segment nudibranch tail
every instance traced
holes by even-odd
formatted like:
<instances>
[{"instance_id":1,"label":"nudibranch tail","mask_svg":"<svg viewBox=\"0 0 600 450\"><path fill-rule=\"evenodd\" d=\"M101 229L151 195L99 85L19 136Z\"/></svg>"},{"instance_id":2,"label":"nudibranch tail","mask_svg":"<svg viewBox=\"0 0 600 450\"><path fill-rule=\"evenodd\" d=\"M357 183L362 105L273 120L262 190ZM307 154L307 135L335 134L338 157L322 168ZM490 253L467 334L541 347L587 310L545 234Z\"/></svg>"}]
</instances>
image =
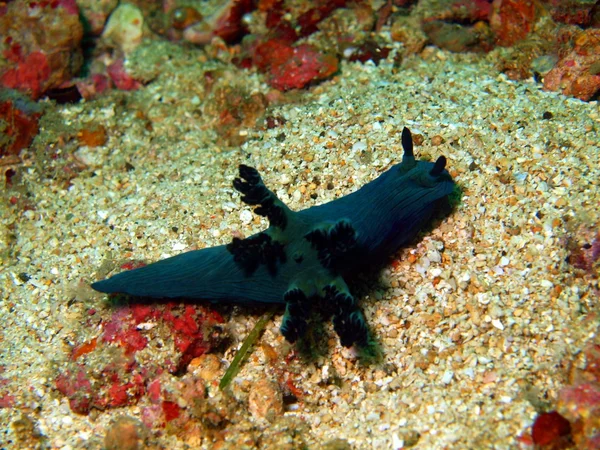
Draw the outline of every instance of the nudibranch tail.
<instances>
[{"instance_id":1,"label":"nudibranch tail","mask_svg":"<svg viewBox=\"0 0 600 450\"><path fill-rule=\"evenodd\" d=\"M242 265L237 262L223 245L199 250L187 252L132 270L124 271L104 280L93 283L91 287L98 291L110 294L120 293L138 297L173 299L177 298L198 299L213 301L283 303L283 299L279 293L280 286L272 282L266 274L266 268L257 270L258 277L248 277Z\"/></svg>"}]
</instances>

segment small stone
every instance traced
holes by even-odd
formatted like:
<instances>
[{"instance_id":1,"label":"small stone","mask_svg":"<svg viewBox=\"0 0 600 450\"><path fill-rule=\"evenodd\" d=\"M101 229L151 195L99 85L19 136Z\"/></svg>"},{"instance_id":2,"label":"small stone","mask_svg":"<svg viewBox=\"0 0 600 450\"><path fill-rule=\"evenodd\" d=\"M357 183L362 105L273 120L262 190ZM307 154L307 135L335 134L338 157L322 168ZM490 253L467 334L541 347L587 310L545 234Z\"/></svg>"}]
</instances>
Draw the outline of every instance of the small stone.
<instances>
[{"instance_id":1,"label":"small stone","mask_svg":"<svg viewBox=\"0 0 600 450\"><path fill-rule=\"evenodd\" d=\"M493 319L491 322L494 327L500 330L504 330L504 326L500 320L498 319Z\"/></svg>"},{"instance_id":2,"label":"small stone","mask_svg":"<svg viewBox=\"0 0 600 450\"><path fill-rule=\"evenodd\" d=\"M106 450L135 450L145 448L144 439L145 432L144 425L138 420L128 416L121 416L116 419L108 429L105 436L104 444Z\"/></svg>"},{"instance_id":3,"label":"small stone","mask_svg":"<svg viewBox=\"0 0 600 450\"><path fill-rule=\"evenodd\" d=\"M363 141L359 141L355 143L354 143L352 147L352 151L355 152L363 151L367 149L367 144Z\"/></svg>"},{"instance_id":4,"label":"small stone","mask_svg":"<svg viewBox=\"0 0 600 450\"><path fill-rule=\"evenodd\" d=\"M128 3L123 3L113 11L108 20L102 36L103 39L111 43L128 55L141 44L143 33L144 18L140 8Z\"/></svg>"},{"instance_id":5,"label":"small stone","mask_svg":"<svg viewBox=\"0 0 600 450\"><path fill-rule=\"evenodd\" d=\"M444 143L444 141L443 137L439 135L436 135L431 138L431 144L434 146L438 146Z\"/></svg>"},{"instance_id":6,"label":"small stone","mask_svg":"<svg viewBox=\"0 0 600 450\"><path fill-rule=\"evenodd\" d=\"M454 372L448 370L444 372L444 373L441 380L442 384L446 384L445 385L449 384L452 380L454 376Z\"/></svg>"},{"instance_id":7,"label":"small stone","mask_svg":"<svg viewBox=\"0 0 600 450\"><path fill-rule=\"evenodd\" d=\"M338 438L331 440L323 444L322 449L323 450L350 450L353 448L351 444L347 441L343 439L339 438Z\"/></svg>"},{"instance_id":8,"label":"small stone","mask_svg":"<svg viewBox=\"0 0 600 450\"><path fill-rule=\"evenodd\" d=\"M561 208L567 205L568 203L565 197L559 197L555 202L555 206L559 208Z\"/></svg>"},{"instance_id":9,"label":"small stone","mask_svg":"<svg viewBox=\"0 0 600 450\"><path fill-rule=\"evenodd\" d=\"M192 360L188 366L187 370L202 379L208 382L218 379L221 375L221 363L218 357L213 354L204 354Z\"/></svg>"},{"instance_id":10,"label":"small stone","mask_svg":"<svg viewBox=\"0 0 600 450\"><path fill-rule=\"evenodd\" d=\"M257 382L252 386L249 396L249 410L255 418L264 419L271 421L283 413L283 396L278 384L272 381L264 379Z\"/></svg>"},{"instance_id":11,"label":"small stone","mask_svg":"<svg viewBox=\"0 0 600 450\"><path fill-rule=\"evenodd\" d=\"M242 223L242 224L247 225L251 223L253 219L253 217L252 213L248 210L242 210L240 214L240 219Z\"/></svg>"}]
</instances>

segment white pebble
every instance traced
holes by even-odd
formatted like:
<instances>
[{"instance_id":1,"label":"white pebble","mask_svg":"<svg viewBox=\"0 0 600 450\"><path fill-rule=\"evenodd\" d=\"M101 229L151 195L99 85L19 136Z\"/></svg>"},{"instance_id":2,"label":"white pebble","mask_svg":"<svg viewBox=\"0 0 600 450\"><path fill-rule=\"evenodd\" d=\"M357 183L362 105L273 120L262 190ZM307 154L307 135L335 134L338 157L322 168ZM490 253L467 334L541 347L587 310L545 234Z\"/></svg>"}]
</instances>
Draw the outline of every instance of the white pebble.
<instances>
[{"instance_id":1,"label":"white pebble","mask_svg":"<svg viewBox=\"0 0 600 450\"><path fill-rule=\"evenodd\" d=\"M500 330L504 330L504 326L501 321L497 319L493 319L491 322L494 327Z\"/></svg>"},{"instance_id":2,"label":"white pebble","mask_svg":"<svg viewBox=\"0 0 600 450\"><path fill-rule=\"evenodd\" d=\"M240 214L240 219L242 223L242 224L246 225L250 224L253 218L252 213L248 210L242 210Z\"/></svg>"},{"instance_id":3,"label":"white pebble","mask_svg":"<svg viewBox=\"0 0 600 450\"><path fill-rule=\"evenodd\" d=\"M352 147L352 151L355 152L359 151L363 151L367 149L367 144L363 141L359 141L355 143L354 143Z\"/></svg>"},{"instance_id":4,"label":"white pebble","mask_svg":"<svg viewBox=\"0 0 600 450\"><path fill-rule=\"evenodd\" d=\"M397 433L393 433L392 436L392 450L399 450L403 448L404 446L404 441L400 439Z\"/></svg>"},{"instance_id":5,"label":"white pebble","mask_svg":"<svg viewBox=\"0 0 600 450\"><path fill-rule=\"evenodd\" d=\"M181 251L185 249L186 249L187 245L185 243L181 242L176 242L173 246L173 251Z\"/></svg>"},{"instance_id":6,"label":"white pebble","mask_svg":"<svg viewBox=\"0 0 600 450\"><path fill-rule=\"evenodd\" d=\"M430 261L436 263L440 263L441 261L441 254L436 250L431 250L427 252L427 256Z\"/></svg>"},{"instance_id":7,"label":"white pebble","mask_svg":"<svg viewBox=\"0 0 600 450\"><path fill-rule=\"evenodd\" d=\"M430 275L433 277L438 277L442 274L442 270L439 268L432 268L430 271Z\"/></svg>"},{"instance_id":8,"label":"white pebble","mask_svg":"<svg viewBox=\"0 0 600 450\"><path fill-rule=\"evenodd\" d=\"M448 384L452 381L454 374L452 371L445 371L441 379L442 384L443 384L447 385Z\"/></svg>"}]
</instances>

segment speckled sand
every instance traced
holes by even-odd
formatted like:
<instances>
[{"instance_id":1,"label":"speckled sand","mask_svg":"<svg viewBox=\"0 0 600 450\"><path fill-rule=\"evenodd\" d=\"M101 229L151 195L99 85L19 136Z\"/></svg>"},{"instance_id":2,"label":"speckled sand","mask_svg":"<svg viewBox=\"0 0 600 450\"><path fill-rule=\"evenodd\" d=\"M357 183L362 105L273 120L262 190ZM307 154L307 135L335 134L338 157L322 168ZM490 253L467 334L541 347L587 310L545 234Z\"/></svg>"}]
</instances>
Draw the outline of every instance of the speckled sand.
<instances>
[{"instance_id":1,"label":"speckled sand","mask_svg":"<svg viewBox=\"0 0 600 450\"><path fill-rule=\"evenodd\" d=\"M27 212L2 201L0 335L2 392L16 396L17 407L0 409L0 448L28 448L18 437L41 433L47 447L60 449L101 448L108 425L119 415L138 417L143 404L80 416L71 412L67 400L54 389L57 371L68 359L73 344L99 334L100 329L85 329L86 311L92 307L110 315L105 297L86 288L106 260L127 258L157 260L189 248L227 243L235 231L248 235L265 227L265 221L248 221L248 211L230 185L240 162L258 167L265 181L292 209L301 209L349 194L401 159L400 133L404 125L424 138L415 150L422 159L446 155L449 170L464 190L460 207L418 242L402 250L379 278L365 284L359 301L384 351L384 363L362 368L349 350L341 348L329 324L329 353L302 367L297 387L305 394L276 421L292 418L308 425L303 438L311 449L340 437L357 449L390 449L416 443L416 448L515 448L536 415L535 401L552 406L569 373L567 368L599 326L588 314L599 307L589 282L565 262L567 240L582 225L600 224L600 152L598 145L600 118L597 102L586 103L541 90L539 83L509 81L492 67L494 56L457 56L431 48L399 65L343 64L339 76L300 95L301 101L273 108L269 114L286 118L284 126L265 131L249 130L251 138L239 148L226 149L205 124L201 108L203 91L197 75L205 64L183 50L169 47L171 60L154 69L154 81L140 91L77 105L57 107L51 114L57 123L95 122L123 132L110 134L106 146L78 151L77 158L88 165L65 189L65 182L41 176L31 158L18 168L34 209ZM244 405L252 382L272 376L264 348L283 352L286 346L278 331L281 318L279 311L260 340L270 346L258 346L232 385ZM234 341L223 355L222 373L263 310L239 308L226 315ZM207 439L186 436L184 430L173 430L148 437L151 448L212 447ZM242 408L246 428L268 435L276 430ZM135 118L141 104L154 129L150 132ZM245 85L264 93L268 89L252 74ZM21 272L33 277L24 283L17 277ZM550 120L541 119L546 110L553 114ZM237 433L236 424L225 432ZM126 161L136 169L124 170Z\"/></svg>"}]
</instances>

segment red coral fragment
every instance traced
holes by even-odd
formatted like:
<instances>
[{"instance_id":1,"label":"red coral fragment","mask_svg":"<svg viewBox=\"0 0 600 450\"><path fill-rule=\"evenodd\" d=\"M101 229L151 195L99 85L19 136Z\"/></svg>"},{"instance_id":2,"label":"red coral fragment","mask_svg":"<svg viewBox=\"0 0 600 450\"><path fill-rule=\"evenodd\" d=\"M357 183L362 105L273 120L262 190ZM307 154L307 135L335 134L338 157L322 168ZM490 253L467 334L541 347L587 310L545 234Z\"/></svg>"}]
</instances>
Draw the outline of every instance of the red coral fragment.
<instances>
[{"instance_id":1,"label":"red coral fragment","mask_svg":"<svg viewBox=\"0 0 600 450\"><path fill-rule=\"evenodd\" d=\"M38 123L41 113L35 113L27 114L14 105L12 101L8 100L0 103L0 157L8 155L18 155L21 150L29 146L38 132Z\"/></svg>"},{"instance_id":2,"label":"red coral fragment","mask_svg":"<svg viewBox=\"0 0 600 450\"><path fill-rule=\"evenodd\" d=\"M65 371L58 376L55 382L57 390L69 399L69 404L72 411L79 414L88 414L92 406L94 394L91 383L87 376L83 367L80 367L75 375L70 371Z\"/></svg>"},{"instance_id":3,"label":"red coral fragment","mask_svg":"<svg viewBox=\"0 0 600 450\"><path fill-rule=\"evenodd\" d=\"M152 403L156 404L160 401L161 397L161 383L159 379L154 380L148 384L147 389L148 394Z\"/></svg>"},{"instance_id":4,"label":"red coral fragment","mask_svg":"<svg viewBox=\"0 0 600 450\"><path fill-rule=\"evenodd\" d=\"M145 338L137 328L137 323L132 320L131 308L122 308L114 314L112 320L105 325L104 332L101 339L105 342L116 343L120 345L124 348L127 355L131 355L140 350L144 349L149 341Z\"/></svg>"},{"instance_id":5,"label":"red coral fragment","mask_svg":"<svg viewBox=\"0 0 600 450\"><path fill-rule=\"evenodd\" d=\"M118 60L111 64L107 68L107 72L112 81L116 87L118 89L127 91L136 90L140 88L142 84L137 80L136 80L130 75L125 71L124 64L123 60Z\"/></svg>"},{"instance_id":6,"label":"red coral fragment","mask_svg":"<svg viewBox=\"0 0 600 450\"><path fill-rule=\"evenodd\" d=\"M600 5L596 2L583 2L580 0L547 0L546 7L549 11L552 18L555 22L560 23L575 25L585 28L599 25L598 20L600 19L597 15Z\"/></svg>"},{"instance_id":7,"label":"red coral fragment","mask_svg":"<svg viewBox=\"0 0 600 450\"><path fill-rule=\"evenodd\" d=\"M589 275L596 278L598 274L595 268L600 258L600 231L596 231L595 237L591 241L586 242L581 245L570 244L570 253L568 257L568 262L578 269L585 271ZM584 233L588 235L592 233L588 230Z\"/></svg>"},{"instance_id":8,"label":"red coral fragment","mask_svg":"<svg viewBox=\"0 0 600 450\"><path fill-rule=\"evenodd\" d=\"M177 403L170 401L164 401L162 404L162 409L165 416L166 423L167 422L169 422L179 417L180 413L180 408L177 404Z\"/></svg>"},{"instance_id":9,"label":"red coral fragment","mask_svg":"<svg viewBox=\"0 0 600 450\"><path fill-rule=\"evenodd\" d=\"M386 47L382 47L374 41L368 40L361 45L349 58L350 61L358 61L364 63L370 60L374 62L377 66L381 60L387 58L390 52L390 48Z\"/></svg>"},{"instance_id":10,"label":"red coral fragment","mask_svg":"<svg viewBox=\"0 0 600 450\"><path fill-rule=\"evenodd\" d=\"M88 414L92 408L103 409L119 407L135 404L145 393L153 404L157 406L159 414L163 412L168 421L179 417L179 407L175 404L162 404L163 396L159 376L166 366L172 373L184 370L192 359L209 351L215 340L214 324L224 322L218 313L198 305L182 305L173 302L163 305L134 304L130 306L118 308L104 325L104 330L99 338L80 344L73 349L71 359L75 360L92 351L104 342L113 343L122 348L122 353L101 367L99 376L97 366L90 370L90 359L86 360L87 365L70 363L68 368L62 371L55 380L56 389L67 397L72 410L79 414ZM154 335L153 329L161 331L172 337L174 344L172 351L176 357L174 363L167 359L158 364L142 365L136 357L136 352L146 347ZM151 326L144 326L150 321L157 321Z\"/></svg>"},{"instance_id":11,"label":"red coral fragment","mask_svg":"<svg viewBox=\"0 0 600 450\"><path fill-rule=\"evenodd\" d=\"M244 36L248 31L243 19L245 15L254 9L254 1L250 0L237 0L232 2L231 1L231 6L225 10L221 16L216 20L214 28L213 34L221 38L228 43L232 43L236 42Z\"/></svg>"},{"instance_id":12,"label":"red coral fragment","mask_svg":"<svg viewBox=\"0 0 600 450\"><path fill-rule=\"evenodd\" d=\"M584 410L591 411L592 409L599 413L600 413L600 387L594 383L583 383L576 386L570 386L563 389L559 395L559 399L566 409L574 414L578 414Z\"/></svg>"},{"instance_id":13,"label":"red coral fragment","mask_svg":"<svg viewBox=\"0 0 600 450\"><path fill-rule=\"evenodd\" d=\"M106 400L106 406L111 407L119 407L128 405L136 401L144 392L144 380L139 374L133 377L133 381L124 383L119 380L113 382L107 393Z\"/></svg>"},{"instance_id":14,"label":"red coral fragment","mask_svg":"<svg viewBox=\"0 0 600 450\"><path fill-rule=\"evenodd\" d=\"M128 400L128 395L127 390L134 385L130 384L132 383L120 384L116 381L109 389L110 400L109 404L114 407L123 406L127 404Z\"/></svg>"},{"instance_id":15,"label":"red coral fragment","mask_svg":"<svg viewBox=\"0 0 600 450\"><path fill-rule=\"evenodd\" d=\"M495 0L490 18L490 25L496 36L496 43L502 46L510 46L524 39L531 30L536 17L536 10L534 0Z\"/></svg>"},{"instance_id":16,"label":"red coral fragment","mask_svg":"<svg viewBox=\"0 0 600 450\"><path fill-rule=\"evenodd\" d=\"M131 270L139 268L146 266L146 263L142 261L137 260L133 260L122 264L120 268L124 270Z\"/></svg>"},{"instance_id":17,"label":"red coral fragment","mask_svg":"<svg viewBox=\"0 0 600 450\"><path fill-rule=\"evenodd\" d=\"M535 421L532 428L532 437L535 444L541 446L555 444L569 436L571 432L571 426L569 422L556 411L554 411L547 413L543 413L538 416Z\"/></svg>"},{"instance_id":18,"label":"red coral fragment","mask_svg":"<svg viewBox=\"0 0 600 450\"><path fill-rule=\"evenodd\" d=\"M53 2L53 5L59 6L65 9L65 11L72 15L79 15L79 9L77 5L76 0L58 0L60 1Z\"/></svg>"},{"instance_id":19,"label":"red coral fragment","mask_svg":"<svg viewBox=\"0 0 600 450\"><path fill-rule=\"evenodd\" d=\"M97 338L94 338L89 341L78 345L74 347L71 353L71 360L75 361L76 360L83 355L87 354L91 352L96 348L97 342Z\"/></svg>"},{"instance_id":20,"label":"red coral fragment","mask_svg":"<svg viewBox=\"0 0 600 450\"><path fill-rule=\"evenodd\" d=\"M575 448L584 450L600 448L600 340L597 335L589 342L580 354L582 364L574 363L575 371L571 374L574 384L563 388L559 393L558 397L557 410L572 423L572 435ZM587 318L594 323L598 322L598 315L591 313Z\"/></svg>"},{"instance_id":21,"label":"red coral fragment","mask_svg":"<svg viewBox=\"0 0 600 450\"><path fill-rule=\"evenodd\" d=\"M173 314L173 304L169 304L162 318L172 326L175 345L178 351L181 352L181 358L175 370L179 371L187 366L191 360L208 352L211 347L211 337L210 333L213 326L218 323L223 323L223 319L218 313L206 311L201 307L193 305L186 305L183 312L178 315Z\"/></svg>"},{"instance_id":22,"label":"red coral fragment","mask_svg":"<svg viewBox=\"0 0 600 450\"><path fill-rule=\"evenodd\" d=\"M6 87L20 90L30 92L33 98L39 97L45 88L45 84L51 74L51 70L46 55L39 50L28 55L17 64L17 66L6 71L0 78L0 83Z\"/></svg>"},{"instance_id":23,"label":"red coral fragment","mask_svg":"<svg viewBox=\"0 0 600 450\"><path fill-rule=\"evenodd\" d=\"M255 66L261 71L268 71L271 67L283 65L293 57L294 50L290 43L280 39L270 39L257 45L254 51L252 61Z\"/></svg>"},{"instance_id":24,"label":"red coral fragment","mask_svg":"<svg viewBox=\"0 0 600 450\"><path fill-rule=\"evenodd\" d=\"M314 81L325 79L330 76L338 70L338 61L336 57L332 55L322 53L314 47L308 44L304 44L297 47L292 47L291 57L286 59L282 64L279 58L271 60L269 84L273 87L280 90L299 89L304 87Z\"/></svg>"},{"instance_id":25,"label":"red coral fragment","mask_svg":"<svg viewBox=\"0 0 600 450\"><path fill-rule=\"evenodd\" d=\"M0 395L0 409L5 408L11 408L15 406L16 402L16 400L14 396L9 394L4 394L6 395Z\"/></svg>"},{"instance_id":26,"label":"red coral fragment","mask_svg":"<svg viewBox=\"0 0 600 450\"><path fill-rule=\"evenodd\" d=\"M584 101L593 100L600 92L600 76L597 65L600 52L600 29L590 29L574 32L570 30L559 34L557 40L562 45L558 52L560 59L552 70L544 76L544 89L555 91L561 90L564 95L571 95Z\"/></svg>"}]
</instances>

